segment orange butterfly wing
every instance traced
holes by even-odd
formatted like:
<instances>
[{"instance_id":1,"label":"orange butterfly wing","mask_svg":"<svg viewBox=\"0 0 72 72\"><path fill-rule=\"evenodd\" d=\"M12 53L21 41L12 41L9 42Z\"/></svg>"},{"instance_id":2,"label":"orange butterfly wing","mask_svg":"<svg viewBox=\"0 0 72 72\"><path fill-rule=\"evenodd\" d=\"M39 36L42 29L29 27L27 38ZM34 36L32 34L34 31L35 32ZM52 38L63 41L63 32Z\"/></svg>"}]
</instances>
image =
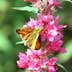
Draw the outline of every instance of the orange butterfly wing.
<instances>
[{"instance_id":1,"label":"orange butterfly wing","mask_svg":"<svg viewBox=\"0 0 72 72\"><path fill-rule=\"evenodd\" d=\"M41 40L39 38L36 43L36 45L35 49L37 50L41 48Z\"/></svg>"},{"instance_id":2,"label":"orange butterfly wing","mask_svg":"<svg viewBox=\"0 0 72 72\"><path fill-rule=\"evenodd\" d=\"M26 39L30 36L31 32L35 29L24 27L26 28L18 29L15 31L21 36L22 40L25 39L23 40L28 40ZM36 50L40 49L41 45L41 42L40 37L38 37L35 48ZM28 43L30 47L31 45L30 41L29 43ZM27 44L27 46L28 46L28 45Z\"/></svg>"}]
</instances>

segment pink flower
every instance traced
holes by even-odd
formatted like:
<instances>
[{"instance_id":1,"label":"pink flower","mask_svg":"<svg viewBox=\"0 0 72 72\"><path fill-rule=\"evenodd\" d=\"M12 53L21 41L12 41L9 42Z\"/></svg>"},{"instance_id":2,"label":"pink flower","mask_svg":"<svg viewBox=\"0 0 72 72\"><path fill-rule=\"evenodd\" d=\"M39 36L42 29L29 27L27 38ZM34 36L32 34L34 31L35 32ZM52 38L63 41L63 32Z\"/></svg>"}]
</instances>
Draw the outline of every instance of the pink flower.
<instances>
[{"instance_id":1,"label":"pink flower","mask_svg":"<svg viewBox=\"0 0 72 72\"><path fill-rule=\"evenodd\" d=\"M65 48L61 48L60 51L62 53L66 53L67 52Z\"/></svg>"},{"instance_id":2,"label":"pink flower","mask_svg":"<svg viewBox=\"0 0 72 72\"><path fill-rule=\"evenodd\" d=\"M57 22L53 20L55 19L54 18L53 15L47 14L49 15L44 16L40 14L38 16L39 20L38 21L41 25L42 23L43 28L44 27L41 34L42 35L42 39L46 40L45 39L46 37L49 41L53 41L55 36L59 35L58 34L57 27L55 23ZM58 23L58 20L57 21Z\"/></svg>"},{"instance_id":3,"label":"pink flower","mask_svg":"<svg viewBox=\"0 0 72 72\"><path fill-rule=\"evenodd\" d=\"M34 29L39 27L40 25L37 20L35 20L32 18L30 18L30 20L27 24L28 27L34 28Z\"/></svg>"},{"instance_id":4,"label":"pink flower","mask_svg":"<svg viewBox=\"0 0 72 72\"><path fill-rule=\"evenodd\" d=\"M27 68L28 66L28 60L27 56L23 53L19 53L19 60L17 62L18 67L21 68Z\"/></svg>"},{"instance_id":5,"label":"pink flower","mask_svg":"<svg viewBox=\"0 0 72 72\"><path fill-rule=\"evenodd\" d=\"M46 45L46 51L49 55L50 54L54 52L56 52L60 53L58 52L62 53L66 53L66 49L62 47L63 41L61 40L59 40L55 42L51 42L47 44Z\"/></svg>"},{"instance_id":6,"label":"pink flower","mask_svg":"<svg viewBox=\"0 0 72 72\"><path fill-rule=\"evenodd\" d=\"M42 41L47 39L48 41L52 42L56 40L56 38L59 39L61 39L63 36L62 32L61 32L63 28L67 27L63 25L59 25L59 16L55 17L57 18L52 17L54 16L50 14L46 15L43 15L39 14L38 17L38 22L40 25L41 23L43 27L44 27L41 33Z\"/></svg>"},{"instance_id":7,"label":"pink flower","mask_svg":"<svg viewBox=\"0 0 72 72\"><path fill-rule=\"evenodd\" d=\"M26 53L27 54L21 53L19 53L19 60L17 62L18 67L21 68L27 68L29 70L33 71L40 72L44 69L50 70L52 66L53 69L54 68L55 71L55 67L57 60L57 58L53 57L55 58L48 59L46 54L43 54L45 53L41 50L34 50L28 49Z\"/></svg>"},{"instance_id":8,"label":"pink flower","mask_svg":"<svg viewBox=\"0 0 72 72\"><path fill-rule=\"evenodd\" d=\"M45 26L45 24L46 26L49 21L54 19L53 15L49 14L46 15L38 14L38 22L42 22L40 23Z\"/></svg>"},{"instance_id":9,"label":"pink flower","mask_svg":"<svg viewBox=\"0 0 72 72\"><path fill-rule=\"evenodd\" d=\"M60 41L52 42L51 45L52 50L57 51L59 51L60 50L63 43L63 41L59 40Z\"/></svg>"},{"instance_id":10,"label":"pink flower","mask_svg":"<svg viewBox=\"0 0 72 72\"><path fill-rule=\"evenodd\" d=\"M54 6L58 6L62 3L58 2L58 0L48 0L49 4L52 5L53 4Z\"/></svg>"},{"instance_id":11,"label":"pink flower","mask_svg":"<svg viewBox=\"0 0 72 72\"><path fill-rule=\"evenodd\" d=\"M41 49L39 50L35 50L27 49L27 53L26 51L27 56L33 56L35 58L41 55L42 55L42 50Z\"/></svg>"},{"instance_id":12,"label":"pink flower","mask_svg":"<svg viewBox=\"0 0 72 72\"><path fill-rule=\"evenodd\" d=\"M55 68L55 63L56 63L58 59L54 57L48 60L48 72L56 72L57 68Z\"/></svg>"}]
</instances>

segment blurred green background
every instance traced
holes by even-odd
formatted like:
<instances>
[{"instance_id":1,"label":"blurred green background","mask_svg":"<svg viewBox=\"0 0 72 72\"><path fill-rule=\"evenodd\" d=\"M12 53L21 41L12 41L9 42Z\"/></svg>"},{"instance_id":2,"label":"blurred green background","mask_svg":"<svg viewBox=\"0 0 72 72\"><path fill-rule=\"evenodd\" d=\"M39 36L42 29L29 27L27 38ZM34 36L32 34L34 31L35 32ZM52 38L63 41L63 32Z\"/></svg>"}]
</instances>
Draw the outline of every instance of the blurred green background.
<instances>
[{"instance_id":1,"label":"blurred green background","mask_svg":"<svg viewBox=\"0 0 72 72\"><path fill-rule=\"evenodd\" d=\"M21 28L26 21L28 21L30 16L34 18L35 18L35 14L31 13L32 12L23 11L13 10L12 7L23 7L29 5L29 3L27 3L22 0L0 0L0 72L24 72L24 71L17 68L16 62L18 59L18 54L19 52L23 52L27 49L22 45L16 45L16 42L20 41L20 39L18 35L16 34L16 30L17 28ZM67 26L67 28L63 30L64 34L64 47L66 48L67 52L66 54L59 54L58 56L60 61L68 71L68 72L72 72L72 2L64 1L63 0L62 5L64 8L64 10L57 9L56 15L60 15L60 24L66 24ZM64 71L60 69L59 72L64 72Z\"/></svg>"}]
</instances>

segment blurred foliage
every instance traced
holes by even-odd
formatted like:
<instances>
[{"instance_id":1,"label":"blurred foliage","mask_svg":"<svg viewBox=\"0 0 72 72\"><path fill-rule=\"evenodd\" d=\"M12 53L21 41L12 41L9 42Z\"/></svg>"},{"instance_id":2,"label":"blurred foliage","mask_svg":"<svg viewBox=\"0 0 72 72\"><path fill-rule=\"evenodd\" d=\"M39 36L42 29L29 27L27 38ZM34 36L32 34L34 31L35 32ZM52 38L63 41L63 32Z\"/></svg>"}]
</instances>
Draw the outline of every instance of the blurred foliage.
<instances>
[{"instance_id":1,"label":"blurred foliage","mask_svg":"<svg viewBox=\"0 0 72 72\"><path fill-rule=\"evenodd\" d=\"M22 45L16 45L16 42L20 41L20 39L18 35L16 34L16 30L17 28L21 28L25 22L29 20L29 17L31 17L35 18L36 14L35 14L31 12L23 11L13 10L12 7L23 7L31 4L29 3L27 3L22 0L0 0L0 72L25 72L17 68L16 63L16 62L18 58L17 55L18 57L18 53L21 52L19 51L24 52L26 49L27 48ZM67 68L69 72L72 72L72 59L71 61L72 57L72 2L70 2L70 0L67 1L67 0L66 1L62 0L60 0L64 2L62 2L62 6L64 7L64 10L57 9L56 15L60 15L60 24L66 24L67 26L67 27L64 31L63 29L64 33L64 47L66 48L67 52L66 54L59 54L58 56L61 63L63 63L63 65ZM59 72L63 72L61 69Z\"/></svg>"}]
</instances>

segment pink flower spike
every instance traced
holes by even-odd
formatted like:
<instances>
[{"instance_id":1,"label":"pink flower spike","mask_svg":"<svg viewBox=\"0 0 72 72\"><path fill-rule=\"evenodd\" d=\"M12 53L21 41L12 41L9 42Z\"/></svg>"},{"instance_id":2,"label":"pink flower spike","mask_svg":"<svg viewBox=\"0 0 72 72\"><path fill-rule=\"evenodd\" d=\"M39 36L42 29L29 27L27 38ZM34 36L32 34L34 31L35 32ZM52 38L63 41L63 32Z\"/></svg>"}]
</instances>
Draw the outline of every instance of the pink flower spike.
<instances>
[{"instance_id":1,"label":"pink flower spike","mask_svg":"<svg viewBox=\"0 0 72 72\"><path fill-rule=\"evenodd\" d=\"M31 47L26 49L28 50L24 53L22 53L20 52L18 56L19 58L19 60L17 62L17 66L20 68L28 70L28 72L56 72L58 70L56 62L58 61L58 59L55 54L60 53L58 52L63 53L67 52L66 51L66 49L62 47L63 45L63 41L62 39L64 36L62 32L62 29L68 27L65 25L59 24L60 18L59 16L55 16L54 11L55 13L55 8L58 7L58 8L62 6L60 6L61 3L57 0L25 0L23 1L30 2L33 4L29 6L31 7L32 6L38 9L39 10L36 19L30 17L30 20L25 24L24 25L21 29L19 29L18 28L19 32L17 32L20 36L24 43L24 45L28 46L26 47ZM35 49L30 48L32 47L35 47ZM39 29L40 27L41 29L41 30Z\"/></svg>"}]
</instances>

